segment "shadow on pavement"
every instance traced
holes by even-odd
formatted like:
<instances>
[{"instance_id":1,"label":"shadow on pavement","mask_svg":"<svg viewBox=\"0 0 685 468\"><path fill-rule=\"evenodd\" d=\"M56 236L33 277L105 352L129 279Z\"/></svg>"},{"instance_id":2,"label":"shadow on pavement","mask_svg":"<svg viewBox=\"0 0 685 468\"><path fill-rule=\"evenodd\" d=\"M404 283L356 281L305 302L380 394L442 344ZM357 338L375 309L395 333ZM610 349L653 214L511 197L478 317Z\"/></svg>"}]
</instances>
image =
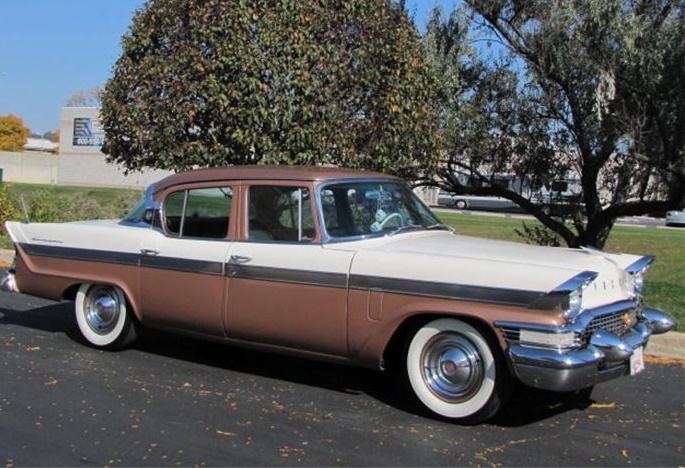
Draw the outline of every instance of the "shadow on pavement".
<instances>
[{"instance_id":1,"label":"shadow on pavement","mask_svg":"<svg viewBox=\"0 0 685 468\"><path fill-rule=\"evenodd\" d=\"M83 343L74 318L73 311L73 303L69 302L61 303L56 303L48 301L41 301L37 307L28 309L22 304L22 308L13 308L14 303L27 302L15 299L20 298L26 299L29 296L23 296L15 294L2 293L3 299L10 298L15 300L2 300L3 306L0 310L0 325L14 325L52 333L64 333L71 339L80 343Z\"/></svg>"},{"instance_id":2,"label":"shadow on pavement","mask_svg":"<svg viewBox=\"0 0 685 468\"><path fill-rule=\"evenodd\" d=\"M429 417L412 399L407 397L408 392L396 377L384 372L310 360L239 348L233 346L204 341L159 331L143 330L139 341L135 349L142 352L231 371L254 375L351 394L364 394L404 412ZM518 427L535 423L565 412L585 409L593 403L588 394L559 394L518 386L514 391L509 404L486 424L504 427ZM50 304L28 309L24 307L13 309L11 304L0 309L0 325L13 325L53 333L62 333L75 342L84 344L73 315L73 302Z\"/></svg>"},{"instance_id":3,"label":"shadow on pavement","mask_svg":"<svg viewBox=\"0 0 685 468\"><path fill-rule=\"evenodd\" d=\"M591 390L563 393L546 391L518 385L514 391L508 403L488 424L505 427L519 427L533 424L560 414L572 411L583 410L591 406L594 402L590 396Z\"/></svg>"}]
</instances>

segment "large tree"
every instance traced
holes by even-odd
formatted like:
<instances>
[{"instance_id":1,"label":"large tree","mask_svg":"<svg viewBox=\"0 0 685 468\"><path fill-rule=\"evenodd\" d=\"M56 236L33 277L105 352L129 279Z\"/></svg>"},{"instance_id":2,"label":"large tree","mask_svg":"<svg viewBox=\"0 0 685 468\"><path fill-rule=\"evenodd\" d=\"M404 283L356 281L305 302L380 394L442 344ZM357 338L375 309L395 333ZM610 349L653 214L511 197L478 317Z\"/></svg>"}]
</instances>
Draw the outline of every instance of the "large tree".
<instances>
[{"instance_id":1,"label":"large tree","mask_svg":"<svg viewBox=\"0 0 685 468\"><path fill-rule=\"evenodd\" d=\"M419 162L428 168L435 159L432 74L425 62L419 35L403 6L390 0L236 0L151 0L135 14L130 31L123 37L123 51L102 94L102 121L106 135L103 150L111 161L122 164L131 171L148 167L179 170L197 166L236 164L305 164L326 163L388 171L409 177L414 176Z\"/></svg>"},{"instance_id":2,"label":"large tree","mask_svg":"<svg viewBox=\"0 0 685 468\"><path fill-rule=\"evenodd\" d=\"M24 126L23 120L21 118L11 114L0 116L0 150L5 151L22 152L27 139L31 134L30 129Z\"/></svg>"},{"instance_id":3,"label":"large tree","mask_svg":"<svg viewBox=\"0 0 685 468\"><path fill-rule=\"evenodd\" d=\"M457 102L442 101L443 114L452 115L444 140L444 158L440 184L452 192L497 195L515 201L572 246L586 245L602 248L617 217L644 214L682 207L685 202L685 25L683 1L664 0L652 1L598 0L558 1L466 0L494 46L480 49L479 58L470 57L460 66L471 71L471 78L455 90ZM496 182L496 176L505 171L530 181L535 188L556 178L579 175L582 187L582 203L575 204L570 222L548 215L544 207L531 198ZM448 52L465 30L437 16L429 29L428 40L444 46L428 48L435 61L451 61Z\"/></svg>"}]
</instances>

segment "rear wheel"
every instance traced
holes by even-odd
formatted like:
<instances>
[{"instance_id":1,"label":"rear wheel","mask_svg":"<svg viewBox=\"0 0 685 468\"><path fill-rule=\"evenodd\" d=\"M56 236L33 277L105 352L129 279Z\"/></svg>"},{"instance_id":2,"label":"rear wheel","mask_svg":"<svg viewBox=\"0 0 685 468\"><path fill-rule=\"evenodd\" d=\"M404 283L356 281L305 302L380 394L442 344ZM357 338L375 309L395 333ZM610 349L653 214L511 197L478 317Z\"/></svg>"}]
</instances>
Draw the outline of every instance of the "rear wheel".
<instances>
[{"instance_id":1,"label":"rear wheel","mask_svg":"<svg viewBox=\"0 0 685 468\"><path fill-rule=\"evenodd\" d=\"M115 350L125 348L133 344L136 338L136 331L134 322L128 307L125 295L121 289L115 286L98 284L84 284L79 287L75 302L75 313L78 326L81 333L88 343L98 348Z\"/></svg>"},{"instance_id":2,"label":"rear wheel","mask_svg":"<svg viewBox=\"0 0 685 468\"><path fill-rule=\"evenodd\" d=\"M437 415L460 423L475 424L490 418L500 409L509 393L510 385L510 377L484 336L474 327L460 320L445 318L431 321L416 332L409 343L406 353L406 374L408 382L418 400L429 410Z\"/></svg>"}]
</instances>

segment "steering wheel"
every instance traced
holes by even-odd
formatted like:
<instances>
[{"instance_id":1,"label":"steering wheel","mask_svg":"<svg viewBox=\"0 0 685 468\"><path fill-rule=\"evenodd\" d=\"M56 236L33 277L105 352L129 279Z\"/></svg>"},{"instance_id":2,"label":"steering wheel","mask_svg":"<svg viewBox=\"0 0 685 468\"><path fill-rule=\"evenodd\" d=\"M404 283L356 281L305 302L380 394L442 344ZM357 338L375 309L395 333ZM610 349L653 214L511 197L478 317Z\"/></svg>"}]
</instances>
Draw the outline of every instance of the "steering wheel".
<instances>
[{"instance_id":1,"label":"steering wheel","mask_svg":"<svg viewBox=\"0 0 685 468\"><path fill-rule=\"evenodd\" d=\"M371 231L376 232L381 231L389 221L395 219L395 218L399 219L399 226L402 226L404 223L403 217L399 213L395 212L388 214L382 209L378 209L375 215L376 220L371 226Z\"/></svg>"}]
</instances>

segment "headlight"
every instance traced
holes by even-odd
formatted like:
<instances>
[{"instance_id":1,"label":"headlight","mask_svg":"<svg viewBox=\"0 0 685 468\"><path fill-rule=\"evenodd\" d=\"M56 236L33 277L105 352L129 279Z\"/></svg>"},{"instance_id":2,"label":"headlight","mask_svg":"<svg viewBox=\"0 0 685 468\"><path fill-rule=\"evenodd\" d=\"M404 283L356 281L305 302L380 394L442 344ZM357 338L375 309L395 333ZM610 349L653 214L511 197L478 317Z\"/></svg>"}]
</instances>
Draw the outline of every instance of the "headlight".
<instances>
[{"instance_id":1,"label":"headlight","mask_svg":"<svg viewBox=\"0 0 685 468\"><path fill-rule=\"evenodd\" d=\"M584 289L598 276L598 272L588 271L582 271L561 284L548 293L532 301L528 307L538 309L552 309L561 310L566 323L571 324L575 322L583 309L583 301L582 294Z\"/></svg>"},{"instance_id":2,"label":"headlight","mask_svg":"<svg viewBox=\"0 0 685 468\"><path fill-rule=\"evenodd\" d=\"M644 288L645 283L644 279L644 275L647 269L645 269L640 271L633 274L633 288L636 295L641 296Z\"/></svg>"},{"instance_id":3,"label":"headlight","mask_svg":"<svg viewBox=\"0 0 685 468\"><path fill-rule=\"evenodd\" d=\"M582 310L582 290L586 286L584 285L569 293L568 298L568 303L566 309L563 314L566 319L568 323L574 323L580 314Z\"/></svg>"},{"instance_id":4,"label":"headlight","mask_svg":"<svg viewBox=\"0 0 685 468\"><path fill-rule=\"evenodd\" d=\"M563 299L561 302L563 309L563 315L567 323L571 324L575 322L583 309L582 304L583 300L582 295L583 290L598 276L598 272L587 271L583 271L568 280L553 290L551 294L558 297L562 295Z\"/></svg>"},{"instance_id":5,"label":"headlight","mask_svg":"<svg viewBox=\"0 0 685 468\"><path fill-rule=\"evenodd\" d=\"M652 256L644 256L626 268L626 272L632 276L633 282L633 293L636 298L641 298L645 283L644 276L651 264L656 258Z\"/></svg>"}]
</instances>

